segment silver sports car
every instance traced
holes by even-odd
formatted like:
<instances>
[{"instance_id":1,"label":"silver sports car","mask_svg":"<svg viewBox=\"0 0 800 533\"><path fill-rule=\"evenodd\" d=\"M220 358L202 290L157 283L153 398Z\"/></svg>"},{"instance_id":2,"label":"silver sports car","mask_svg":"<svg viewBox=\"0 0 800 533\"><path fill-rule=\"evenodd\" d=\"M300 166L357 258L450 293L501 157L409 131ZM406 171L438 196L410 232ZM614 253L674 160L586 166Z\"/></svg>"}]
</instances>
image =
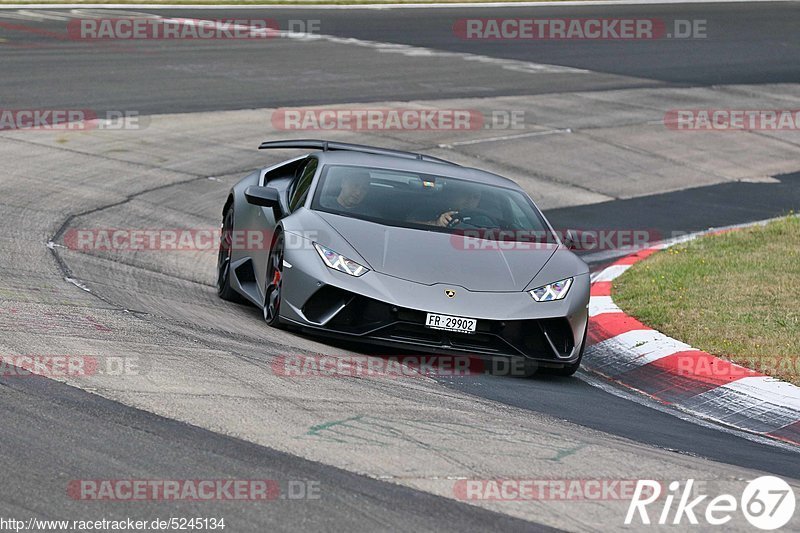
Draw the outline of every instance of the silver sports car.
<instances>
[{"instance_id":1,"label":"silver sports car","mask_svg":"<svg viewBox=\"0 0 800 533\"><path fill-rule=\"evenodd\" d=\"M248 301L262 308L267 324L277 327L295 327L305 331L386 346L442 354L521 359L556 374L571 375L580 365L587 331L590 284L588 266L562 243L534 202L515 182L497 175L425 155L366 146L316 140L266 141L259 148L315 150L307 154L249 174L232 188L222 210L222 234L218 264L218 294L226 300Z\"/></svg>"}]
</instances>

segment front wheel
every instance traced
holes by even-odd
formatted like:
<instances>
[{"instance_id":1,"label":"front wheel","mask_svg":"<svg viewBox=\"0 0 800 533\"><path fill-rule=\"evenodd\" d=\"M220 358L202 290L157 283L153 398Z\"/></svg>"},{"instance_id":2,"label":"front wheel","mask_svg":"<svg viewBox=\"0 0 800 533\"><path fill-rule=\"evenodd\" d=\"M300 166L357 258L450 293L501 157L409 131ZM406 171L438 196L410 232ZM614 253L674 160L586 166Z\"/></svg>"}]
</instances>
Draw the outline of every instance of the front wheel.
<instances>
[{"instance_id":1,"label":"front wheel","mask_svg":"<svg viewBox=\"0 0 800 533\"><path fill-rule=\"evenodd\" d=\"M278 328L282 328L280 321L280 307L282 299L283 266L284 248L284 238L281 232L276 238L271 250L268 264L265 291L265 300L263 308L264 319L268 325Z\"/></svg>"},{"instance_id":2,"label":"front wheel","mask_svg":"<svg viewBox=\"0 0 800 533\"><path fill-rule=\"evenodd\" d=\"M566 365L561 368L552 368L542 369L542 373L550 375L568 377L574 375L580 367L581 361L580 357L576 362Z\"/></svg>"}]
</instances>

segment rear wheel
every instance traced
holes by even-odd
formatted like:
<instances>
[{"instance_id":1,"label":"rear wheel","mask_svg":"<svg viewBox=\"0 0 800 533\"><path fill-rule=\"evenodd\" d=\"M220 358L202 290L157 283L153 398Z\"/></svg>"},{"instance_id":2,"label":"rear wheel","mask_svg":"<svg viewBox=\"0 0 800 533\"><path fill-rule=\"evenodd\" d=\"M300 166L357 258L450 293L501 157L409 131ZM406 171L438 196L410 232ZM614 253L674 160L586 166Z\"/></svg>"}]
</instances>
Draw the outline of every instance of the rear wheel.
<instances>
[{"instance_id":1,"label":"rear wheel","mask_svg":"<svg viewBox=\"0 0 800 533\"><path fill-rule=\"evenodd\" d=\"M232 254L233 209L233 207L229 207L225 212L221 229L217 268L218 272L217 281L217 288L218 296L225 300L236 302L243 302L244 300L230 285L230 269Z\"/></svg>"},{"instance_id":2,"label":"rear wheel","mask_svg":"<svg viewBox=\"0 0 800 533\"><path fill-rule=\"evenodd\" d=\"M281 232L276 238L271 250L268 264L265 291L265 300L263 310L264 318L268 325L279 328L283 327L280 321L280 307L282 300L283 265L284 249L284 238Z\"/></svg>"}]
</instances>

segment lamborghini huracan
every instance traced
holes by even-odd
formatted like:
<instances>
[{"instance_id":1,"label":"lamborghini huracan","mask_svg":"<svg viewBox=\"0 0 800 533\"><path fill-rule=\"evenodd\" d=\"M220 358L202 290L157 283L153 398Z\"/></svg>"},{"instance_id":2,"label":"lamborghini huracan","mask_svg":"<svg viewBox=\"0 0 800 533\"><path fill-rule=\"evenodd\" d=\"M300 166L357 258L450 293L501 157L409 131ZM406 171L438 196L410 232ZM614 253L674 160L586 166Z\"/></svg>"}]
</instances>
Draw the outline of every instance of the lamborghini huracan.
<instances>
[{"instance_id":1,"label":"lamborghini huracan","mask_svg":"<svg viewBox=\"0 0 800 533\"><path fill-rule=\"evenodd\" d=\"M300 149L311 152L251 173L232 187L223 208L217 279L218 294L222 299L248 302L262 308L265 321L272 327L300 329L310 333L428 353L522 359L558 375L572 375L579 367L586 339L590 288L589 269L562 241L525 191L510 179L427 155L382 148L320 140L264 141L260 149Z\"/></svg>"}]
</instances>

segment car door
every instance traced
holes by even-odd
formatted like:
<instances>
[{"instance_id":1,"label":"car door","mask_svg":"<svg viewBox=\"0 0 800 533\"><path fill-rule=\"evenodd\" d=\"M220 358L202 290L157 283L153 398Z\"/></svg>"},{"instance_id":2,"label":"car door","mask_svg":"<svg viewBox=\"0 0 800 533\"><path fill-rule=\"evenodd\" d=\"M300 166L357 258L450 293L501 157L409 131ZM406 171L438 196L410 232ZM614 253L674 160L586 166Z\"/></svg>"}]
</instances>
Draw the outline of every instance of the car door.
<instances>
[{"instance_id":1,"label":"car door","mask_svg":"<svg viewBox=\"0 0 800 533\"><path fill-rule=\"evenodd\" d=\"M291 213L303 205L307 196L318 166L318 160L314 157L309 157L297 170L293 178L286 189L286 204L284 208L288 212L285 216L291 216ZM263 299L266 283L267 269L269 258L270 248L268 244L257 255L253 254L253 261L256 278ZM269 227L274 228L279 221L274 219L274 211L262 207L265 221L271 218Z\"/></svg>"}]
</instances>

